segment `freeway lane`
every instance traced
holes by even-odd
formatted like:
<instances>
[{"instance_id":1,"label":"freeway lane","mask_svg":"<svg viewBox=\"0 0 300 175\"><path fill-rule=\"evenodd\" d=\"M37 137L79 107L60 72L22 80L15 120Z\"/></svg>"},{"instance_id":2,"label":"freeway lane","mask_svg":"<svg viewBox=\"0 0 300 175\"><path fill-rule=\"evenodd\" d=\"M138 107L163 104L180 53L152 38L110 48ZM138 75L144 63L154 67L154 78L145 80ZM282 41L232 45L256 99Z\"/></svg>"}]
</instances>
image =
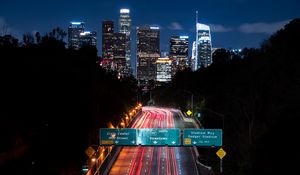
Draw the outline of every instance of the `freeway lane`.
<instances>
[{"instance_id":1,"label":"freeway lane","mask_svg":"<svg viewBox=\"0 0 300 175\"><path fill-rule=\"evenodd\" d=\"M165 146L155 147L137 146L135 147L123 147L118 157L110 171L109 174L114 175L120 174L125 175L134 175L138 174L149 175L183 175L198 174L197 171L194 156L190 147L169 147ZM139 116L135 121L132 126L134 128L184 128L184 123L179 116L175 110L162 108L148 107L143 107L143 114Z\"/></svg>"}]
</instances>

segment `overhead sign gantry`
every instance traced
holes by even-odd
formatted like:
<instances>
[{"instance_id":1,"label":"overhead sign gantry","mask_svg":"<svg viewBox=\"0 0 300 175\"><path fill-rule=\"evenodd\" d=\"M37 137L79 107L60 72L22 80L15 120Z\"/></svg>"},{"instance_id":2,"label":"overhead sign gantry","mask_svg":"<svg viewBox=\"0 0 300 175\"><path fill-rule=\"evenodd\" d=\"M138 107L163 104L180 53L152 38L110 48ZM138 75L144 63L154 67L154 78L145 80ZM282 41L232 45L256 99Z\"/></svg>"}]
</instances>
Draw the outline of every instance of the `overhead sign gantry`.
<instances>
[{"instance_id":1,"label":"overhead sign gantry","mask_svg":"<svg viewBox=\"0 0 300 175\"><path fill-rule=\"evenodd\" d=\"M146 146L203 146L207 147L212 146L222 146L222 129L190 129L192 128L181 130L178 128L146 128L138 129L130 128L116 129L100 128L100 145L105 146L113 145L124 146L135 146L139 145Z\"/></svg>"}]
</instances>

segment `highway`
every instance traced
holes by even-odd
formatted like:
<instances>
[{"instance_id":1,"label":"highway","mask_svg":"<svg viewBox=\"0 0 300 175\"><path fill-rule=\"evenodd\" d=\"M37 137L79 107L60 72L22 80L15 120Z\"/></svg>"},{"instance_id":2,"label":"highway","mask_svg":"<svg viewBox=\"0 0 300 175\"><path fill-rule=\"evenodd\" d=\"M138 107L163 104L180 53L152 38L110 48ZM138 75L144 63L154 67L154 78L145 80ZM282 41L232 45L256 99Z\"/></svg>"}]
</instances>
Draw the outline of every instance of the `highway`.
<instances>
[{"instance_id":1,"label":"highway","mask_svg":"<svg viewBox=\"0 0 300 175\"><path fill-rule=\"evenodd\" d=\"M109 173L111 175L180 175L195 175L199 174L196 167L196 163L195 156L192 152L192 147L178 147L156 146L151 147L143 146L137 146L133 147L123 147L120 153L112 167ZM142 115L138 116L132 125L132 128L178 128L182 129L185 127L193 127L194 123L190 120L182 120L182 117L179 115L180 111L172 109L149 107L143 107L143 111Z\"/></svg>"}]
</instances>

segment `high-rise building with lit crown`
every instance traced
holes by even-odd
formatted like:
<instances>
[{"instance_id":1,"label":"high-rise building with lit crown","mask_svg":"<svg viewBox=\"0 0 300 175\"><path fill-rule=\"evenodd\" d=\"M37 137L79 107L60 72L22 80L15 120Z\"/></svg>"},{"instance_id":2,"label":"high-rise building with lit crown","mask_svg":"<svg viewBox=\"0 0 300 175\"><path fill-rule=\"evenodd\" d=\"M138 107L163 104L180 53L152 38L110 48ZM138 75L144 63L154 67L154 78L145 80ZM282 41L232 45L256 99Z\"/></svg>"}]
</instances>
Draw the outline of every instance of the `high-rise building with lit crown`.
<instances>
[{"instance_id":1,"label":"high-rise building with lit crown","mask_svg":"<svg viewBox=\"0 0 300 175\"><path fill-rule=\"evenodd\" d=\"M170 46L169 57L173 62L173 66L175 70L175 71L180 70L182 70L188 67L188 41L189 37L187 36L172 36L170 39Z\"/></svg>"},{"instance_id":2,"label":"high-rise building with lit crown","mask_svg":"<svg viewBox=\"0 0 300 175\"><path fill-rule=\"evenodd\" d=\"M113 44L114 26L114 22L112 21L107 20L102 22L102 58L104 59L108 59L113 60Z\"/></svg>"},{"instance_id":3,"label":"high-rise building with lit crown","mask_svg":"<svg viewBox=\"0 0 300 175\"><path fill-rule=\"evenodd\" d=\"M120 33L126 34L126 43L125 48L126 54L125 59L126 57L126 66L129 71L131 68L131 34L131 25L130 10L128 9L122 9L120 10L119 25L119 33Z\"/></svg>"},{"instance_id":4,"label":"high-rise building with lit crown","mask_svg":"<svg viewBox=\"0 0 300 175\"><path fill-rule=\"evenodd\" d=\"M197 51L196 56L197 54L195 65L195 70L196 70L202 67L206 67L209 66L212 62L212 45L211 38L210 27L207 25L199 23L198 22L196 27L197 29L197 37L198 39L196 49L197 47Z\"/></svg>"},{"instance_id":5,"label":"high-rise building with lit crown","mask_svg":"<svg viewBox=\"0 0 300 175\"><path fill-rule=\"evenodd\" d=\"M160 56L160 31L159 27L141 26L143 27L137 27L137 79L141 82L147 82L150 80L155 80L156 78L156 62L157 60Z\"/></svg>"},{"instance_id":6,"label":"high-rise building with lit crown","mask_svg":"<svg viewBox=\"0 0 300 175\"><path fill-rule=\"evenodd\" d=\"M71 23L68 28L68 46L69 48L78 49L80 48L80 33L83 33L85 28L84 23L85 22L71 22Z\"/></svg>"}]
</instances>

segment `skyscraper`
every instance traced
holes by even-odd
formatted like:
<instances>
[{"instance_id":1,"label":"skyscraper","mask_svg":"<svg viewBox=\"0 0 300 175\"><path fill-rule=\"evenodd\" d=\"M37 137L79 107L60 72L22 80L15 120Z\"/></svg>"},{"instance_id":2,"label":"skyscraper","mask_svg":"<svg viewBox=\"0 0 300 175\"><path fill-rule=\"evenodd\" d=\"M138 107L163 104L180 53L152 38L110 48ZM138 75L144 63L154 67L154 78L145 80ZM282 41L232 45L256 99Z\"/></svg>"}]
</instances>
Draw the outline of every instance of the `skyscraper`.
<instances>
[{"instance_id":1,"label":"skyscraper","mask_svg":"<svg viewBox=\"0 0 300 175\"><path fill-rule=\"evenodd\" d=\"M129 71L131 68L131 59L130 61L131 55L131 21L130 14L129 16L130 10L128 9L122 9L120 10L119 27L119 32L125 34L126 34L126 43L125 47L126 53L125 59L126 57L126 66Z\"/></svg>"},{"instance_id":2,"label":"skyscraper","mask_svg":"<svg viewBox=\"0 0 300 175\"><path fill-rule=\"evenodd\" d=\"M172 61L168 58L158 58L156 62L157 68L156 81L159 82L164 82L162 83L170 82L172 77Z\"/></svg>"},{"instance_id":3,"label":"skyscraper","mask_svg":"<svg viewBox=\"0 0 300 175\"><path fill-rule=\"evenodd\" d=\"M191 55L190 65L192 69L192 71L196 71L196 62L197 58L196 60L197 55L196 52L197 48L196 45L196 41L194 41L192 47L192 57Z\"/></svg>"},{"instance_id":4,"label":"skyscraper","mask_svg":"<svg viewBox=\"0 0 300 175\"><path fill-rule=\"evenodd\" d=\"M188 67L188 36L172 36L170 39L170 46L169 57L173 62L173 66L176 72L178 70L183 70L183 69Z\"/></svg>"},{"instance_id":5,"label":"skyscraper","mask_svg":"<svg viewBox=\"0 0 300 175\"><path fill-rule=\"evenodd\" d=\"M159 27L141 26L143 27L137 27L137 78L141 84L146 83L150 80L155 80L156 76L156 62L157 60L160 56L160 31Z\"/></svg>"},{"instance_id":6,"label":"skyscraper","mask_svg":"<svg viewBox=\"0 0 300 175\"><path fill-rule=\"evenodd\" d=\"M206 67L210 65L212 62L212 54L211 50L212 46L211 38L210 27L207 25L199 23L197 23L197 37L198 39L196 49L197 47L197 51L196 56L197 54L195 65L195 70L196 70L202 67Z\"/></svg>"},{"instance_id":7,"label":"skyscraper","mask_svg":"<svg viewBox=\"0 0 300 175\"><path fill-rule=\"evenodd\" d=\"M96 48L96 43L97 39L96 36L96 32L85 31L85 32L80 33L80 47L88 45L95 46Z\"/></svg>"},{"instance_id":8,"label":"skyscraper","mask_svg":"<svg viewBox=\"0 0 300 175\"><path fill-rule=\"evenodd\" d=\"M68 28L68 46L69 48L78 49L80 48L80 33L83 33L84 31L85 25L84 27L84 22L71 22L71 23Z\"/></svg>"},{"instance_id":9,"label":"skyscraper","mask_svg":"<svg viewBox=\"0 0 300 175\"><path fill-rule=\"evenodd\" d=\"M125 47L126 43L126 34L122 33L114 33L113 35L112 42L113 40L113 45L112 49L113 53L113 61L115 65L115 68L121 76L122 76L127 73L123 72L125 71L126 61L126 57L125 59L126 53Z\"/></svg>"},{"instance_id":10,"label":"skyscraper","mask_svg":"<svg viewBox=\"0 0 300 175\"><path fill-rule=\"evenodd\" d=\"M104 59L108 59L113 60L113 42L114 26L114 22L112 21L103 21L102 24L102 58Z\"/></svg>"}]
</instances>

